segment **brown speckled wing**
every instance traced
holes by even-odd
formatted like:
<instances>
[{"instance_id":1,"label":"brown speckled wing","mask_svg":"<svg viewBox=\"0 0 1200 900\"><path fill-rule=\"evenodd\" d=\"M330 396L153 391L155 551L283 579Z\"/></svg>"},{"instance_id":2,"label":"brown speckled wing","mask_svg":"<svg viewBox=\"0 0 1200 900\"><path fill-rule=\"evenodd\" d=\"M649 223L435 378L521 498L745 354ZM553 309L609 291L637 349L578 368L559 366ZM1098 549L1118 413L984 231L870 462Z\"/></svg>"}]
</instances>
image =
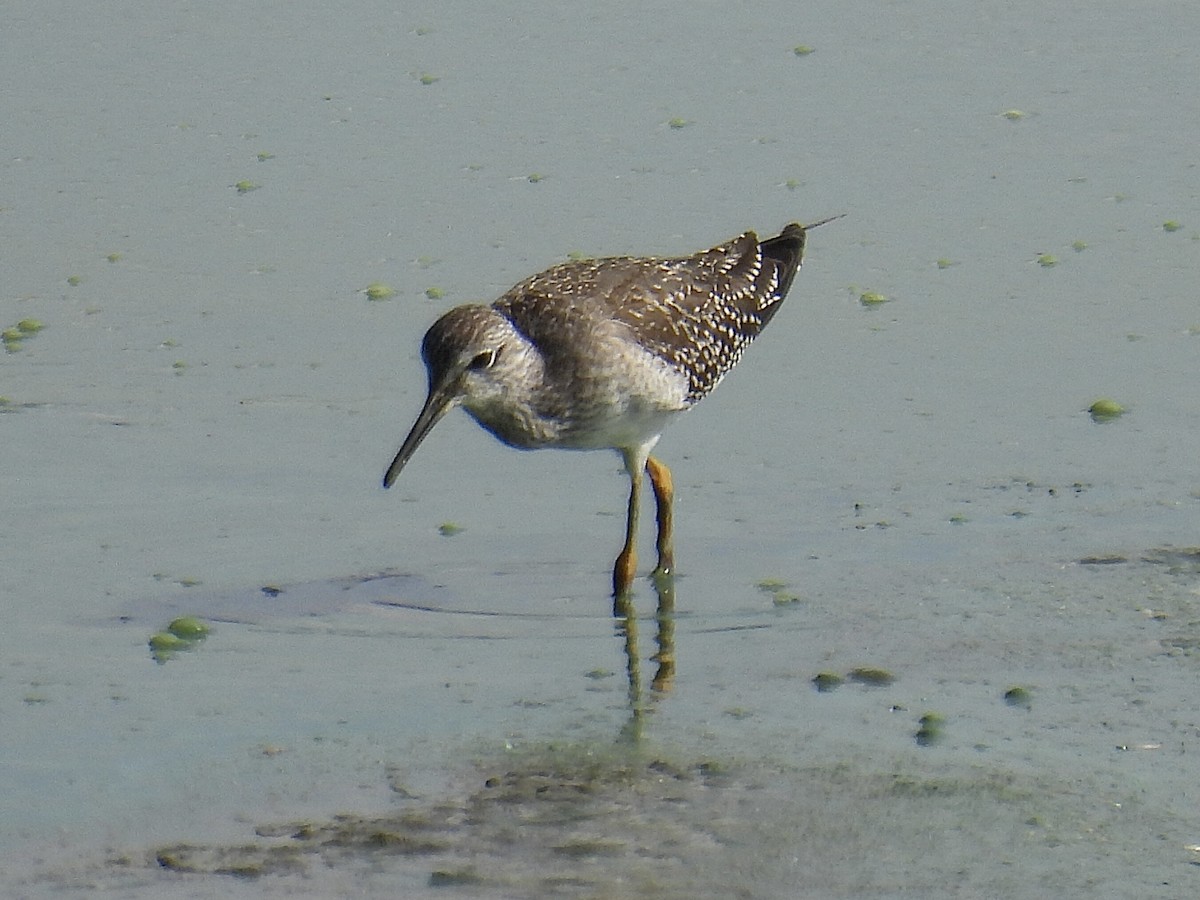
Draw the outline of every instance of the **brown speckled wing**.
<instances>
[{"instance_id":1,"label":"brown speckled wing","mask_svg":"<svg viewBox=\"0 0 1200 900\"><path fill-rule=\"evenodd\" d=\"M549 368L576 368L579 361L568 356L594 345L583 332L606 320L625 327L636 342L664 360L689 379L688 404L693 404L708 394L739 359L746 346L763 330L784 298L803 255L805 229L793 223L778 236L760 243L752 231L709 250L684 258L612 258L565 263L542 272L515 286L493 304L544 352Z\"/></svg>"},{"instance_id":2,"label":"brown speckled wing","mask_svg":"<svg viewBox=\"0 0 1200 900\"><path fill-rule=\"evenodd\" d=\"M797 225L788 227L781 235L760 244L754 232L748 232L727 243L689 258L657 261L653 278L631 280L623 293L610 295L615 304L614 318L629 327L639 342L689 377L688 402L695 403L711 392L740 358L745 348L768 323L786 294L802 256L805 230Z\"/></svg>"}]
</instances>

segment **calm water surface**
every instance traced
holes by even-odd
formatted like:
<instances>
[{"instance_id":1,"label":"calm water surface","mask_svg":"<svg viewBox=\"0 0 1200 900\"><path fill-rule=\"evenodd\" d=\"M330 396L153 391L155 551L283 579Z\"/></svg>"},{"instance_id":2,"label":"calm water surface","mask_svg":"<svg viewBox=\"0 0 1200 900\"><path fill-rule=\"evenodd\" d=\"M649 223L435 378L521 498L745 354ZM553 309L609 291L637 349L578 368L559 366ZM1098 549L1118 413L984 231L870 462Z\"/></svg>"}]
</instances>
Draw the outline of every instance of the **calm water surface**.
<instances>
[{"instance_id":1,"label":"calm water surface","mask_svg":"<svg viewBox=\"0 0 1200 900\"><path fill-rule=\"evenodd\" d=\"M352 14L305 3L270 11L225 4L16 5L7 15L3 55L0 325L45 324L0 354L0 428L7 453L0 589L0 884L12 895L238 896L293 895L584 896L1194 896L1199 875L1195 712L1200 526L1197 262L1200 257L1196 9L1185 3L924 3L590 5L361 4ZM665 434L659 452L677 475L680 576L665 633L645 581L634 635L614 627L605 588L624 520L625 484L614 454L515 453L457 414L440 424L390 493L378 481L425 395L419 336L446 307L486 299L568 254L678 253L843 212L847 217L816 232L787 306L719 391ZM207 618L213 633L197 649L156 664L146 640L181 613ZM889 674L818 693L811 679L865 668ZM1101 396L1122 402L1127 415L1101 426L1085 410ZM396 289L384 302L363 294L376 281Z\"/></svg>"}]
</instances>

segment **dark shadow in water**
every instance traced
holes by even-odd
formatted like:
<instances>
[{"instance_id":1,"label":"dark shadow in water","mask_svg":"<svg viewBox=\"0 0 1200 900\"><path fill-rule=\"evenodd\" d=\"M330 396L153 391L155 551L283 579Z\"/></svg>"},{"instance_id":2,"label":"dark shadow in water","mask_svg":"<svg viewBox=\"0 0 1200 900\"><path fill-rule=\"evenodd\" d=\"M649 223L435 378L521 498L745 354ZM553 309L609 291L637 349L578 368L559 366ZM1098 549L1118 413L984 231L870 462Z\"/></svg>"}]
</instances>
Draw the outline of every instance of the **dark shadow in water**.
<instances>
[{"instance_id":1,"label":"dark shadow in water","mask_svg":"<svg viewBox=\"0 0 1200 900\"><path fill-rule=\"evenodd\" d=\"M241 624L261 624L273 620L330 615L364 604L396 605L417 610L452 611L455 598L451 592L419 576L397 570L384 571L298 583L284 582L214 591L199 584L184 592L166 596L158 595L135 601L119 618L120 622L163 624L171 616L186 615L200 617L208 621Z\"/></svg>"},{"instance_id":2,"label":"dark shadow in water","mask_svg":"<svg viewBox=\"0 0 1200 900\"><path fill-rule=\"evenodd\" d=\"M532 619L553 620L561 625L573 619L595 619L595 610L580 615L549 607L488 609L417 576L396 570L384 571L302 583L280 583L214 592L199 585L195 590L167 598L155 597L134 604L118 619L125 624L148 624L162 630L173 617L186 616L203 621L262 625L274 620L304 619L340 613L356 607L380 607L403 612L463 616L483 622L528 621ZM629 595L614 599L615 634L622 643L626 666L629 717L619 734L622 741L635 744L643 740L643 728L655 702L672 691L676 672L675 631L676 592L674 576L657 574L649 577L655 599L655 651L647 657L656 667L648 686L644 685L639 640L639 625L651 617L639 618L635 602ZM525 633L500 626L462 632L462 637L477 640L482 632L491 638ZM758 622L752 625L722 626L718 631L767 626ZM160 662L170 658L171 651L153 651Z\"/></svg>"}]
</instances>

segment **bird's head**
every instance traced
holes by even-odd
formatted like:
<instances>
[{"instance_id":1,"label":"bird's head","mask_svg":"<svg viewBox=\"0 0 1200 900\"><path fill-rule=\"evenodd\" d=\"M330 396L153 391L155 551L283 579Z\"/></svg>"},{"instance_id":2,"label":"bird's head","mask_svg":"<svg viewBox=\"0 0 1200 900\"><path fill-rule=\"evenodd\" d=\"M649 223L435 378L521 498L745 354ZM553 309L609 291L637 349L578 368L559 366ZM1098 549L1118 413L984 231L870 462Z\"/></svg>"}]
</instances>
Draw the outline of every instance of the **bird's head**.
<instances>
[{"instance_id":1,"label":"bird's head","mask_svg":"<svg viewBox=\"0 0 1200 900\"><path fill-rule=\"evenodd\" d=\"M482 407L503 397L510 360L506 358L506 349L512 345L515 335L511 323L490 306L467 305L454 308L442 316L427 332L422 343L422 356L428 372L428 394L422 409L384 477L384 487L390 487L418 446L442 417L455 406Z\"/></svg>"}]
</instances>

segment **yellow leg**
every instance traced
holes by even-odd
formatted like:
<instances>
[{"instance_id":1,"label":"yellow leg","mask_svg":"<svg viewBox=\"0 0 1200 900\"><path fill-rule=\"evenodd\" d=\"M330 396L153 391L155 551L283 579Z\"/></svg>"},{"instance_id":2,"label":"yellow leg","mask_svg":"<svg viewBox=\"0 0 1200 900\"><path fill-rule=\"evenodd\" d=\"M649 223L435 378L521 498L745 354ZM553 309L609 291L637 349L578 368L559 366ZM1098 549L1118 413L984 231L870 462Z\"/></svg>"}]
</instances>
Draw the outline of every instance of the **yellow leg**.
<instances>
[{"instance_id":1,"label":"yellow leg","mask_svg":"<svg viewBox=\"0 0 1200 900\"><path fill-rule=\"evenodd\" d=\"M669 467L652 457L648 457L646 463L646 471L649 476L656 500L658 529L657 540L658 562L655 575L668 575L673 573L675 567L673 547L673 481Z\"/></svg>"},{"instance_id":2,"label":"yellow leg","mask_svg":"<svg viewBox=\"0 0 1200 900\"><path fill-rule=\"evenodd\" d=\"M628 465L631 485L628 507L626 540L624 546L617 559L614 567L613 582L614 597L618 601L614 608L615 613L620 615L618 610L622 600L626 600L630 594L637 565L636 538L639 514L639 501L642 482L642 466Z\"/></svg>"}]
</instances>

